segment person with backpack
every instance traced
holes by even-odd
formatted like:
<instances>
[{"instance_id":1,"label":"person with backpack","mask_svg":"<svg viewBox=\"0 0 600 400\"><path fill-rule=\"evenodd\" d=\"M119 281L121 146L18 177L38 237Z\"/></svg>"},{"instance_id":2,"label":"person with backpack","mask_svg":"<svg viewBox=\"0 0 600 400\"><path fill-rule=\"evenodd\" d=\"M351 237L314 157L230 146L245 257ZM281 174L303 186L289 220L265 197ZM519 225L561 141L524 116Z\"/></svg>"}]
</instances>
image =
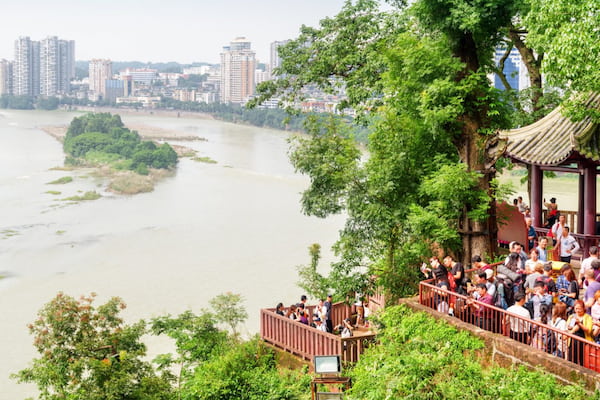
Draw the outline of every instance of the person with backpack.
<instances>
[{"instance_id":1,"label":"person with backpack","mask_svg":"<svg viewBox=\"0 0 600 400\"><path fill-rule=\"evenodd\" d=\"M452 278L449 277L449 280L454 280L455 284L455 290L458 294L465 295L467 294L466 287L466 283L465 270L463 265L459 262L454 261L451 256L446 256L443 260L444 266L449 269L452 276Z\"/></svg>"}]
</instances>

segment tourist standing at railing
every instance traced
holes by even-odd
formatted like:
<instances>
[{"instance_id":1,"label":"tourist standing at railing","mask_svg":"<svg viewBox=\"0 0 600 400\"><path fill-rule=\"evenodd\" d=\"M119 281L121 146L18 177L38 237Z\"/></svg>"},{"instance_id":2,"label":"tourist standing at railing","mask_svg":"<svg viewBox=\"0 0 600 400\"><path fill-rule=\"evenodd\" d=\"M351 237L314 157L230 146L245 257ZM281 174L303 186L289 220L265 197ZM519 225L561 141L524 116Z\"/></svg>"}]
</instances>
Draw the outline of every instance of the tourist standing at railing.
<instances>
[{"instance_id":1,"label":"tourist standing at railing","mask_svg":"<svg viewBox=\"0 0 600 400\"><path fill-rule=\"evenodd\" d=\"M600 291L597 291L594 296L594 302L591 307L590 314L592 318L593 324L592 336L597 343L600 335Z\"/></svg>"},{"instance_id":2,"label":"tourist standing at railing","mask_svg":"<svg viewBox=\"0 0 600 400\"><path fill-rule=\"evenodd\" d=\"M544 198L544 205L547 209L548 210L547 219L547 224L544 226L548 228L552 227L555 222L558 215L558 206L556 202L556 198L552 197L554 198L551 198L549 203L547 203Z\"/></svg>"},{"instance_id":3,"label":"tourist standing at railing","mask_svg":"<svg viewBox=\"0 0 600 400\"><path fill-rule=\"evenodd\" d=\"M554 242L556 246L557 241L562 234L563 230L566 225L566 216L564 215L560 215L559 214L558 219L555 223L553 223L550 230L550 235L554 238Z\"/></svg>"},{"instance_id":4,"label":"tourist standing at railing","mask_svg":"<svg viewBox=\"0 0 600 400\"><path fill-rule=\"evenodd\" d=\"M315 328L320 331L324 332L328 332L326 325L322 322L321 318L320 318L316 316L313 319L313 320L315 324Z\"/></svg>"},{"instance_id":5,"label":"tourist standing at railing","mask_svg":"<svg viewBox=\"0 0 600 400\"><path fill-rule=\"evenodd\" d=\"M537 245L536 249L538 252L538 259L544 262L548 261L548 257L546 248L547 248L548 241L547 237L540 237L538 241L538 247Z\"/></svg>"},{"instance_id":6,"label":"tourist standing at railing","mask_svg":"<svg viewBox=\"0 0 600 400\"><path fill-rule=\"evenodd\" d=\"M579 273L579 279L584 289L587 285L585 283L585 279L584 275L586 270L592 269L592 263L594 260L598 260L598 246L591 246L589 249L589 257L582 260Z\"/></svg>"},{"instance_id":7,"label":"tourist standing at railing","mask_svg":"<svg viewBox=\"0 0 600 400\"><path fill-rule=\"evenodd\" d=\"M522 196L518 196L517 201L517 207L520 213L525 213L527 207L526 203L523 202L523 200Z\"/></svg>"},{"instance_id":8,"label":"tourist standing at railing","mask_svg":"<svg viewBox=\"0 0 600 400\"><path fill-rule=\"evenodd\" d=\"M290 318L288 319L296 320L297 318L297 314L296 312L297 308L295 304L289 307L286 313L286 317Z\"/></svg>"},{"instance_id":9,"label":"tourist standing at railing","mask_svg":"<svg viewBox=\"0 0 600 400\"><path fill-rule=\"evenodd\" d=\"M466 281L465 270L461 262L457 262L450 256L446 256L443 260L444 266L450 270L450 272L453 276L456 283L456 293L463 295L467 294L466 287Z\"/></svg>"},{"instance_id":10,"label":"tourist standing at railing","mask_svg":"<svg viewBox=\"0 0 600 400\"><path fill-rule=\"evenodd\" d=\"M552 319L550 325L554 328L560 331L563 331L567 329L566 317L566 310L567 306L563 302L559 302L553 306ZM561 358L565 357L566 344L564 338L562 334L556 333L556 349L551 353L554 355Z\"/></svg>"},{"instance_id":11,"label":"tourist standing at railing","mask_svg":"<svg viewBox=\"0 0 600 400\"><path fill-rule=\"evenodd\" d=\"M476 324L479 328L487 330L491 330L491 314L492 310L484 305L478 303L478 302L483 303L489 306L493 306L494 301L491 295L487 291L487 287L485 283L480 283L476 285L476 289L478 292L478 300L476 301L473 299L467 299L466 303L468 307L472 309L476 320Z\"/></svg>"},{"instance_id":12,"label":"tourist standing at railing","mask_svg":"<svg viewBox=\"0 0 600 400\"><path fill-rule=\"evenodd\" d=\"M540 350L547 351L548 341L548 330L543 326L547 325L549 320L551 316L551 309L550 305L546 304L541 304L539 310L541 315L535 320L543 325L533 325L532 330L531 339L531 343L532 347Z\"/></svg>"},{"instance_id":13,"label":"tourist standing at railing","mask_svg":"<svg viewBox=\"0 0 600 400\"><path fill-rule=\"evenodd\" d=\"M585 313L585 306L583 301L577 300L574 307L574 313L567 319L567 328L570 333L588 341L593 341L592 333L593 325L592 317L588 314ZM584 340L574 340L569 338L568 355L569 362L570 361L583 366L584 354Z\"/></svg>"},{"instance_id":14,"label":"tourist standing at railing","mask_svg":"<svg viewBox=\"0 0 600 400\"><path fill-rule=\"evenodd\" d=\"M483 271L484 270L491 269L492 267L482 259L480 255L474 255L471 260L472 264L472 268L475 268Z\"/></svg>"},{"instance_id":15,"label":"tourist standing at railing","mask_svg":"<svg viewBox=\"0 0 600 400\"><path fill-rule=\"evenodd\" d=\"M509 307L508 308L504 318L504 324L509 326L510 331L509 336L513 339L525 344L528 344L529 338L530 324L526 321L530 319L530 313L524 306L526 298L524 293L518 292L520 293L515 294L515 304ZM518 315L521 319L510 315L507 313L512 313Z\"/></svg>"},{"instance_id":16,"label":"tourist standing at railing","mask_svg":"<svg viewBox=\"0 0 600 400\"><path fill-rule=\"evenodd\" d=\"M592 270L587 270L585 273L585 277L588 285L584 293L583 299L586 309L588 313L591 311L591 307L594 303L594 297L596 292L600 290L600 282L596 281L594 271Z\"/></svg>"},{"instance_id":17,"label":"tourist standing at railing","mask_svg":"<svg viewBox=\"0 0 600 400\"><path fill-rule=\"evenodd\" d=\"M553 303L553 297L547 294L545 286L543 282L536 282L533 289L533 294L531 289L528 289L530 296L526 303L525 302L525 307L530 311L531 317L535 320L539 320L541 316L540 307L543 303L551 307Z\"/></svg>"},{"instance_id":18,"label":"tourist standing at railing","mask_svg":"<svg viewBox=\"0 0 600 400\"><path fill-rule=\"evenodd\" d=\"M285 316L283 302L282 304L281 302L277 304L275 312L276 312L276 314L283 316Z\"/></svg>"},{"instance_id":19,"label":"tourist standing at railing","mask_svg":"<svg viewBox=\"0 0 600 400\"><path fill-rule=\"evenodd\" d=\"M327 297L327 299L323 304L325 319L324 321L328 332L333 332L333 323L331 317L332 310L333 306L332 300L332 296L330 293Z\"/></svg>"},{"instance_id":20,"label":"tourist standing at railing","mask_svg":"<svg viewBox=\"0 0 600 400\"><path fill-rule=\"evenodd\" d=\"M562 234L559 239L560 245L560 260L569 264L571 261L572 254L578 251L580 247L576 239L571 235L570 236L570 231L568 226L564 226Z\"/></svg>"}]
</instances>

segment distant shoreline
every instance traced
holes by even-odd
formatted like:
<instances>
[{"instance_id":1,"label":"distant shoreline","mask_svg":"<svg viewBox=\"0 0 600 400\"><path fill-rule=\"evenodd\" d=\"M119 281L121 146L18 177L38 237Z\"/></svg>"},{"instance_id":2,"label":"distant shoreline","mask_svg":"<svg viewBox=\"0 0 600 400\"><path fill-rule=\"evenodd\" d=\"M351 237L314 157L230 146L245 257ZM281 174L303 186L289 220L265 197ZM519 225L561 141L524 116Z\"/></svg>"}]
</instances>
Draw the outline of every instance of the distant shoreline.
<instances>
[{"instance_id":1,"label":"distant shoreline","mask_svg":"<svg viewBox=\"0 0 600 400\"><path fill-rule=\"evenodd\" d=\"M135 108L121 108L106 106L70 106L70 108L63 108L64 110L71 111L96 112L108 112L116 114L131 115L147 115L180 118L194 118L216 120L211 114L203 112L178 110L157 109Z\"/></svg>"}]
</instances>

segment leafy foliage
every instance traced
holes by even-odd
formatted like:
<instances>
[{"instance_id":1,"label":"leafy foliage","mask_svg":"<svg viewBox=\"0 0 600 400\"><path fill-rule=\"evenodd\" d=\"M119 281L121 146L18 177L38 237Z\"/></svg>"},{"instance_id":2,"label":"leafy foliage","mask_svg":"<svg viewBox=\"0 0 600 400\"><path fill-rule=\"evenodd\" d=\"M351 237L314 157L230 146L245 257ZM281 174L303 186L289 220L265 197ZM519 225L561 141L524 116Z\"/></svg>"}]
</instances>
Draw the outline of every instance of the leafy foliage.
<instances>
[{"instance_id":1,"label":"leafy foliage","mask_svg":"<svg viewBox=\"0 0 600 400\"><path fill-rule=\"evenodd\" d=\"M29 325L30 332L34 337L34 345L41 358L34 359L32 366L21 371L14 376L21 382L35 382L40 390L40 398L49 400L60 399L169 399L172 387L166 378L156 375L151 365L142 359L146 353L146 347L140 340L145 331L145 325L143 321L130 325L125 324L119 314L125 305L120 298L112 298L106 303L97 307L93 305L95 294L77 300L60 292L55 298L45 305L39 313L35 322Z\"/></svg>"},{"instance_id":2,"label":"leafy foliage","mask_svg":"<svg viewBox=\"0 0 600 400\"><path fill-rule=\"evenodd\" d=\"M167 142L157 146L154 142L141 140L137 132L125 128L119 116L106 113L91 113L83 116L74 118L69 127L64 142L64 148L71 160L84 158L90 160L109 160L113 163L120 160L126 160L127 164L119 163L120 168L125 165L130 169L144 175L148 173L148 168L168 169L176 165L178 159L177 154Z\"/></svg>"},{"instance_id":3,"label":"leafy foliage","mask_svg":"<svg viewBox=\"0 0 600 400\"><path fill-rule=\"evenodd\" d=\"M294 372L281 373L277 370L273 350L269 349L258 337L231 348L221 356L204 363L201 368L196 369L194 376L185 387L182 395L182 399L258 400L269 399L282 400L307 398L310 391L310 375Z\"/></svg>"},{"instance_id":4,"label":"leafy foliage","mask_svg":"<svg viewBox=\"0 0 600 400\"><path fill-rule=\"evenodd\" d=\"M233 335L237 337L237 325L247 319L248 315L245 309L241 304L243 300L242 295L228 292L223 294L218 295L209 301L209 302L215 313L215 318L216 320L225 324L230 328Z\"/></svg>"},{"instance_id":5,"label":"leafy foliage","mask_svg":"<svg viewBox=\"0 0 600 400\"><path fill-rule=\"evenodd\" d=\"M405 306L388 307L378 319L380 345L370 347L350 372L354 384L348 397L357 399L376 400L399 398L428 399L463 399L467 398L490 399L508 398L517 399L549 398L582 399L590 398L589 394L576 385L565 386L549 375L521 368L513 370L496 367L484 367L474 354L485 346L481 340L421 312L415 312Z\"/></svg>"}]
</instances>

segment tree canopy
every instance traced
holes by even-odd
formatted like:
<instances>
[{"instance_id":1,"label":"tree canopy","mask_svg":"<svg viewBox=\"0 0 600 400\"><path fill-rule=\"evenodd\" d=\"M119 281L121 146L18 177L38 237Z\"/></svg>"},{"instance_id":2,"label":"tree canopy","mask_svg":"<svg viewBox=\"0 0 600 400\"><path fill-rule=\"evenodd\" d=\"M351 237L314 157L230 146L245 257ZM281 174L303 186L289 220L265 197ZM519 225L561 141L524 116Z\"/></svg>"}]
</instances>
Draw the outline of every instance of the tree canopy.
<instances>
[{"instance_id":1,"label":"tree canopy","mask_svg":"<svg viewBox=\"0 0 600 400\"><path fill-rule=\"evenodd\" d=\"M570 29L560 21L561 8L557 6L546 16L539 1L522 2L514 0L416 0L409 5L401 1L391 1L383 11L376 0L348 0L338 15L322 20L318 28L302 27L298 38L281 47L282 65L277 71L279 79L260 85L257 102L276 96L292 107L316 86L327 92L347 94L340 106L358 109L362 122L370 125L366 156L362 156L351 140L344 140L343 127L328 120L308 123L309 139L300 138L293 142L290 154L293 165L312 179L302 198L302 208L305 213L321 217L340 212L348 213L347 222L334 249L341 258L332 267L327 283L343 298L353 290L365 291L373 278L398 295L407 294L415 289L419 259L438 251L450 252L468 262L473 255L491 256L495 250L497 229L494 201L498 188L495 178L496 164L503 154L496 132L526 119L517 115L527 109L513 93L496 90L487 75L500 71L492 56L499 46L518 47L532 74L531 107L537 119L549 110L543 104L540 67L552 71L543 52L556 37L543 35L543 24L529 36L526 25L538 19L558 26L567 35ZM580 76L593 80L593 75L584 73L594 62L580 56ZM598 17L589 2L582 6L569 6L592 15L579 20L593 20ZM580 41L588 40L582 32L594 30L588 22L586 28L576 28ZM557 68L555 75L562 88L570 86L564 80ZM592 88L590 82L582 79L580 87ZM547 3L567 5L566 1L554 0ZM560 62L551 60L556 69Z\"/></svg>"},{"instance_id":2,"label":"tree canopy","mask_svg":"<svg viewBox=\"0 0 600 400\"><path fill-rule=\"evenodd\" d=\"M178 156L168 143L158 145L150 141L143 141L135 131L131 131L124 126L119 115L112 115L108 113L90 113L83 116L74 118L69 127L64 142L64 149L67 154L74 159L89 159L92 155L106 160L117 161L123 161L118 166L144 173L148 172L147 168L156 168L167 169L175 166L178 160Z\"/></svg>"}]
</instances>

